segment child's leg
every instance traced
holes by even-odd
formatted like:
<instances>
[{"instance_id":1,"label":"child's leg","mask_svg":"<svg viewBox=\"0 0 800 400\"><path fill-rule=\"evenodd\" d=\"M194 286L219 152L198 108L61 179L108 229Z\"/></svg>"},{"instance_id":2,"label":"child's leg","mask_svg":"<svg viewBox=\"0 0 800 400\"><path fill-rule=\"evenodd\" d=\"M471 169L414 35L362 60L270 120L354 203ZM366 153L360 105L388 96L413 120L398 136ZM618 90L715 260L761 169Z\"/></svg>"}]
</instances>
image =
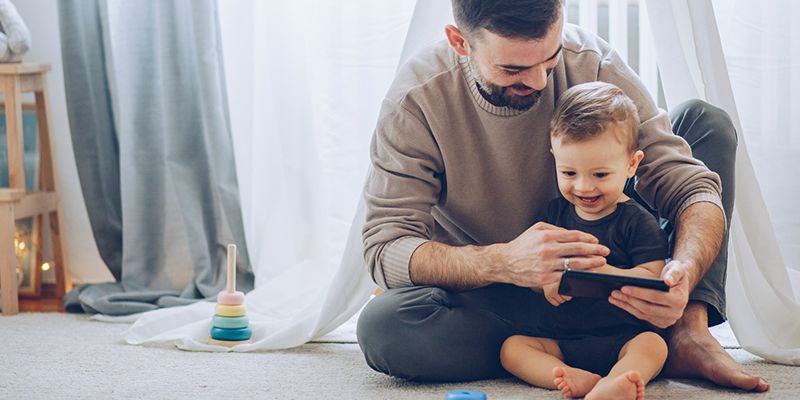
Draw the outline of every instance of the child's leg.
<instances>
[{"instance_id":1,"label":"child's leg","mask_svg":"<svg viewBox=\"0 0 800 400\"><path fill-rule=\"evenodd\" d=\"M610 371L608 376L618 376L630 371L638 371L645 385L660 372L663 367L666 360L668 351L666 343L662 337L653 332L645 332L638 335L626 343L620 351L619 360Z\"/></svg>"},{"instance_id":2,"label":"child's leg","mask_svg":"<svg viewBox=\"0 0 800 400\"><path fill-rule=\"evenodd\" d=\"M588 393L600 378L600 376L587 371L567 366L563 361L563 356L556 340L530 337L517 335L509 338L503 344L500 356L503 367L514 375L535 386L550 389L560 389L567 397L581 397Z\"/></svg>"},{"instance_id":3,"label":"child's leg","mask_svg":"<svg viewBox=\"0 0 800 400\"><path fill-rule=\"evenodd\" d=\"M667 357L667 346L665 341L657 334L653 332L645 332L638 335L626 343L621 349L618 360L607 376L600 380L586 397L587 400L596 399L615 398L644 399L644 386L661 371Z\"/></svg>"},{"instance_id":4,"label":"child's leg","mask_svg":"<svg viewBox=\"0 0 800 400\"><path fill-rule=\"evenodd\" d=\"M505 369L521 379L538 387L553 389L557 388L553 382L553 369L558 366L566 366L563 361L563 356L556 340L550 339L517 335L508 338L503 344L500 354L501 363Z\"/></svg>"}]
</instances>

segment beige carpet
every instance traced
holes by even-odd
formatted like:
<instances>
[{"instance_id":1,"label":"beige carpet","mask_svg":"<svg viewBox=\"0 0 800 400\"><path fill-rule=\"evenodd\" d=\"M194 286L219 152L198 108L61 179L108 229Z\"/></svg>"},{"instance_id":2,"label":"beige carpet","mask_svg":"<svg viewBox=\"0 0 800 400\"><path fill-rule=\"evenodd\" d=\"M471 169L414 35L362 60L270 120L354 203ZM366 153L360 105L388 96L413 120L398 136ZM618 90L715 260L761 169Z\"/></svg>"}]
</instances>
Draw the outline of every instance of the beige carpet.
<instances>
[{"instance_id":1,"label":"beige carpet","mask_svg":"<svg viewBox=\"0 0 800 400\"><path fill-rule=\"evenodd\" d=\"M534 388L515 380L482 381L460 384L421 384L395 379L376 373L367 367L356 343L346 343L353 338L352 323L324 338L326 343L312 343L292 350L243 354L235 353L201 353L180 351L172 346L146 347L126 345L120 339L120 334L128 325L93 321L82 315L29 313L11 317L0 317L0 399L74 399L123 398L159 399L192 398L237 399L251 398L268 399L443 399L447 390L465 388L484 390L491 399L558 399L560 393ZM800 369L769 363L738 348L730 348L730 352L750 370L767 377L773 389L762 395L720 389L702 382L687 380L658 380L647 387L647 399L706 399L757 398L800 399ZM728 347L735 347L735 338L723 328L716 333Z\"/></svg>"}]
</instances>

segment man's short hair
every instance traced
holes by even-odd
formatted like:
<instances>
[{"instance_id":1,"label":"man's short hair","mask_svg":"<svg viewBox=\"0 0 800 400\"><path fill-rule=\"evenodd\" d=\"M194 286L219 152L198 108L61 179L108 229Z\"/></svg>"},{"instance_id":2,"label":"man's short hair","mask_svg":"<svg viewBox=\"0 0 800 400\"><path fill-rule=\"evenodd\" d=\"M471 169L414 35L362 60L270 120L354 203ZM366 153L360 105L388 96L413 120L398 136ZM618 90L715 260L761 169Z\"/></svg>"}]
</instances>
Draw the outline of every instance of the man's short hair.
<instances>
[{"instance_id":1,"label":"man's short hair","mask_svg":"<svg viewBox=\"0 0 800 400\"><path fill-rule=\"evenodd\" d=\"M601 134L612 126L618 127L615 131L619 137L621 143L628 145L631 152L638 150L639 126L640 122L637 109L632 100L619 88L612 84L598 81L580 84L570 88L561 96L551 123L551 140L559 138L565 143L585 141Z\"/></svg>"},{"instance_id":2,"label":"man's short hair","mask_svg":"<svg viewBox=\"0 0 800 400\"><path fill-rule=\"evenodd\" d=\"M561 17L561 0L452 0L453 12L456 24L465 35L479 31L482 27L495 34L508 38L523 39L543 39L551 26Z\"/></svg>"}]
</instances>

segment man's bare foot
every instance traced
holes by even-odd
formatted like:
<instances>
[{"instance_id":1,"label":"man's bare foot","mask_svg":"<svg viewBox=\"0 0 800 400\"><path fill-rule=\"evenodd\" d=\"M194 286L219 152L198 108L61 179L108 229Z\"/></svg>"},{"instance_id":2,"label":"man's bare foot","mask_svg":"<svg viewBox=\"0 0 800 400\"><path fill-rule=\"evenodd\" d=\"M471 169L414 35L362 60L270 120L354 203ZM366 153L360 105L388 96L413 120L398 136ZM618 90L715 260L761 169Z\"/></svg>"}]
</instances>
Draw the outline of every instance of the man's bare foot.
<instances>
[{"instance_id":1,"label":"man's bare foot","mask_svg":"<svg viewBox=\"0 0 800 400\"><path fill-rule=\"evenodd\" d=\"M582 369L567 367L556 367L553 369L554 383L562 392L566 397L577 398L585 396L597 383L601 378L601 376Z\"/></svg>"},{"instance_id":2,"label":"man's bare foot","mask_svg":"<svg viewBox=\"0 0 800 400\"><path fill-rule=\"evenodd\" d=\"M645 387L644 382L637 371L630 371L615 377L608 377L602 378L586 396L586 400L619 399L629 399L644 400Z\"/></svg>"},{"instance_id":3,"label":"man's bare foot","mask_svg":"<svg viewBox=\"0 0 800 400\"><path fill-rule=\"evenodd\" d=\"M749 391L766 392L770 387L766 380L759 376L749 374L743 370L741 365L734 360L711 334L707 328L707 317L705 304L701 303L702 309L698 308L694 303L690 303L681 321L671 329L669 344L669 355L664 368L664 375L669 377L688 378L704 378L722 386L733 387Z\"/></svg>"}]
</instances>

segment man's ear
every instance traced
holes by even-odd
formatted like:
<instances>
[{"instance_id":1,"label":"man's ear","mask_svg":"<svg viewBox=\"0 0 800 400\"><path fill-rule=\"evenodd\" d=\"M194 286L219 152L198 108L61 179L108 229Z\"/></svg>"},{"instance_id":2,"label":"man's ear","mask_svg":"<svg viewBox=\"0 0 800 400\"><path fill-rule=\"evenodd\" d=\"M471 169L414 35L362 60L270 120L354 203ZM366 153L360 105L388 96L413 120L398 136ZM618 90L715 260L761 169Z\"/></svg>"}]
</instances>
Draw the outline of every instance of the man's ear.
<instances>
[{"instance_id":1,"label":"man's ear","mask_svg":"<svg viewBox=\"0 0 800 400\"><path fill-rule=\"evenodd\" d=\"M452 25L445 25L445 33L448 40L451 46L458 55L465 56L469 56L471 51L469 44L464 36L456 26Z\"/></svg>"},{"instance_id":2,"label":"man's ear","mask_svg":"<svg viewBox=\"0 0 800 400\"><path fill-rule=\"evenodd\" d=\"M627 170L629 179L634 176L638 167L644 156L643 150L637 150L632 156L629 162Z\"/></svg>"}]
</instances>

